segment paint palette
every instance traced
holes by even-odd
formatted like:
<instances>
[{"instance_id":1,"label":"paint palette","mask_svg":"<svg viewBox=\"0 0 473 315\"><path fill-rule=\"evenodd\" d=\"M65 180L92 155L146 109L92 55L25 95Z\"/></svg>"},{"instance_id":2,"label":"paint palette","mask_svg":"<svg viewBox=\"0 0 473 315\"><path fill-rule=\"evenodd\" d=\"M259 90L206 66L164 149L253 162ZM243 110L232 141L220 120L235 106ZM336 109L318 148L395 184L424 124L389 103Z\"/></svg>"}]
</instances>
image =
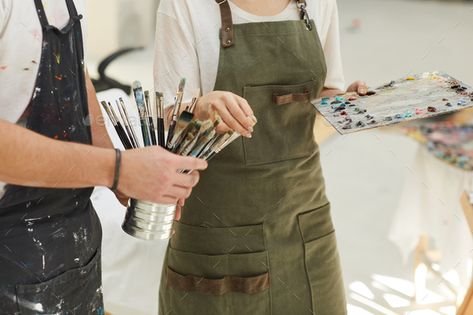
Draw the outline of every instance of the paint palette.
<instances>
[{"instance_id":1,"label":"paint palette","mask_svg":"<svg viewBox=\"0 0 473 315\"><path fill-rule=\"evenodd\" d=\"M427 150L437 158L449 164L464 170L473 171L473 124L464 124L458 125L448 120L434 123L414 124L406 126L402 130L409 136L426 146Z\"/></svg>"},{"instance_id":2,"label":"paint palette","mask_svg":"<svg viewBox=\"0 0 473 315\"><path fill-rule=\"evenodd\" d=\"M473 89L445 73L439 72L431 72L406 77L389 83L369 92L366 96L359 96L355 93L349 93L339 96L318 99L312 102L317 109L340 134L346 134L369 129L387 126L407 121L422 119L453 112L468 108L473 107Z\"/></svg>"}]
</instances>

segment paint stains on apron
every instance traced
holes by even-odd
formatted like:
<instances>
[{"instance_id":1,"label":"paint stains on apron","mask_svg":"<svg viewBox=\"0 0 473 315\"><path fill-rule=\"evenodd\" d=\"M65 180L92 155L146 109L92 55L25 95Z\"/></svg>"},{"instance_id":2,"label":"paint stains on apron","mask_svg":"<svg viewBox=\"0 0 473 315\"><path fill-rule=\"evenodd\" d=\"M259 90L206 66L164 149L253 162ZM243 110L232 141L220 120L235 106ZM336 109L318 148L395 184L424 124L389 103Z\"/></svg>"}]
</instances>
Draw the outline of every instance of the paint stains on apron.
<instances>
[{"instance_id":1,"label":"paint stains on apron","mask_svg":"<svg viewBox=\"0 0 473 315\"><path fill-rule=\"evenodd\" d=\"M4 196L0 200L0 314L36 315L41 314L103 314L101 283L100 247L101 241L101 225L89 198L94 188L80 189L56 189L34 188L11 185L7 185ZM48 23L41 0L34 0L41 24L43 35L42 54L37 77L31 101L19 124L23 124L27 128L47 137L63 141L91 144L91 133L88 121L88 109L84 67L84 57L80 19L72 0L66 0L71 21L61 30Z\"/></svg>"}]
</instances>

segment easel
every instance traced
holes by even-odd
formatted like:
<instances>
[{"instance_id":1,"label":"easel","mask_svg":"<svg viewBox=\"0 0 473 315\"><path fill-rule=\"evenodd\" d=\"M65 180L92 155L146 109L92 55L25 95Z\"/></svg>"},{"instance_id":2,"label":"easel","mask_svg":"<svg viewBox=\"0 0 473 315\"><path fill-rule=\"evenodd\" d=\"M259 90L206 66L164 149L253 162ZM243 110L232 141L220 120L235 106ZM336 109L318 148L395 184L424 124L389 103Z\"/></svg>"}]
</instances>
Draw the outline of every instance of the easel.
<instances>
[{"instance_id":1,"label":"easel","mask_svg":"<svg viewBox=\"0 0 473 315\"><path fill-rule=\"evenodd\" d=\"M464 192L461 198L461 202L463 210L472 234L473 236L473 205L471 201L470 194L466 192ZM462 304L458 310L457 315L473 315L473 282L468 291Z\"/></svg>"},{"instance_id":2,"label":"easel","mask_svg":"<svg viewBox=\"0 0 473 315\"><path fill-rule=\"evenodd\" d=\"M425 292L425 281L427 273L429 272L433 274L453 293L457 295L456 289L447 281L443 278L442 274L435 270L434 270L432 262L440 258L440 253L430 250L429 245L429 239L427 235L421 236L415 252L415 280L416 290L415 297L416 303ZM470 198L470 193L464 192L461 197L461 204L464 211L464 214L473 237L473 192ZM473 315L473 282L468 291L462 304L458 310L456 315ZM430 305L433 309L442 306L440 304Z\"/></svg>"}]
</instances>

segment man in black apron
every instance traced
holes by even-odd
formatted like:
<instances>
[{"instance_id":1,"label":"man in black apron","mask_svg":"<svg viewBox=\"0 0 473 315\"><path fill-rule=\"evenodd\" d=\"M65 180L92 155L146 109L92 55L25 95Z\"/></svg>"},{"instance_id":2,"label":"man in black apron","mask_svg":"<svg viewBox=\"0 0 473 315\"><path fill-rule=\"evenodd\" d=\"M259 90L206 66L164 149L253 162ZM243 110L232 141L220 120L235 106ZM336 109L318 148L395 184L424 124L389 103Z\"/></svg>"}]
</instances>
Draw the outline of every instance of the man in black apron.
<instances>
[{"instance_id":1,"label":"man in black apron","mask_svg":"<svg viewBox=\"0 0 473 315\"><path fill-rule=\"evenodd\" d=\"M122 164L120 151L82 146L75 144L93 144L90 123L87 89L83 61L84 57L80 19L72 0L65 0L70 17L69 23L61 30L49 24L41 0L21 0L34 2L43 33L42 54L32 99L22 119L28 130L0 121L0 135L5 136L0 142L0 147L5 146L16 149L14 138L32 144L44 143L44 149L51 149L46 154L72 159L68 169L55 168L54 162L48 168L51 172L60 171L63 175L59 183L50 183L44 187L68 187L63 189L53 188L34 188L40 185L19 175L14 179L5 164L15 166L13 159L28 159L27 148L17 148L16 156L4 148L0 155L0 180L33 187L7 185L4 196L0 200L0 314L23 314L103 314L100 256L101 226L90 200L93 188L82 188L101 184L121 190L132 197L158 201L175 202L188 196L192 187L197 183L198 177L178 175L174 172L179 168L200 169L207 167L205 162L191 159L178 158L156 148L138 150L124 154ZM111 174L108 180L87 182L82 176L80 159L73 158L84 154L92 158L104 155L113 163L103 164L98 157L95 166L97 173ZM36 171L44 162L39 155L30 157L35 165L18 170L18 174L33 174L47 182L45 172ZM163 183L157 172L160 166L170 172ZM98 113L97 102L93 102L95 106L91 111L91 117ZM167 161L164 166L150 163L157 161ZM101 171L101 166L111 165L108 170ZM142 177L150 177L149 182L143 181ZM164 196L159 201L157 195ZM42 136L58 140L53 141Z\"/></svg>"}]
</instances>

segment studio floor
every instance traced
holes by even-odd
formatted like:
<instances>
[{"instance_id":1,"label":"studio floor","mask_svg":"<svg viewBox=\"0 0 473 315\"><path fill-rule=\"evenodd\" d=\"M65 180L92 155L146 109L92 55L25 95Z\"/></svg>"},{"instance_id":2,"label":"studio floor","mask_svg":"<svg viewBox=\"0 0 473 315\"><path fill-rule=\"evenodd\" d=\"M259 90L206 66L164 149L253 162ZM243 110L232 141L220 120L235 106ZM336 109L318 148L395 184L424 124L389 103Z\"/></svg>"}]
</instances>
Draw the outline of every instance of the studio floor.
<instances>
[{"instance_id":1,"label":"studio floor","mask_svg":"<svg viewBox=\"0 0 473 315\"><path fill-rule=\"evenodd\" d=\"M405 179L416 156L417 145L395 130L369 131L347 136L333 136L321 145L321 153L328 194L331 200L346 283L350 315L390 314L454 314L454 310L447 308L441 311L434 311L427 308L400 312L396 311L395 304L409 303L409 299L383 289L388 281L411 289L413 279L413 256L404 261L399 250L387 237L398 206ZM342 50L347 83L360 78L373 86L414 73L436 70L442 70L468 83L473 85L473 63L471 59L473 48L473 3L448 1L353 0L338 0L341 20ZM99 190L95 196L95 204L102 218L115 223L116 227L104 226L104 293L113 315L143 314L148 315L155 314L156 306L153 301L156 296L164 244L143 244L120 235L119 226L123 210L113 201L107 192ZM152 87L152 50L124 57L110 67L109 75L126 82L139 78L145 86ZM147 277L115 274L107 275L107 268L130 265L137 270L145 268L150 271ZM115 237L123 237L122 249L113 248L107 249L107 241ZM120 304L116 301L120 295L126 296L125 292L140 292L138 298L122 298ZM93 59L89 61L89 69L93 75L96 63ZM126 251L127 244L140 244L132 250ZM117 285L118 281L126 281L127 285ZM114 212L115 218L111 218L110 212Z\"/></svg>"}]
</instances>

